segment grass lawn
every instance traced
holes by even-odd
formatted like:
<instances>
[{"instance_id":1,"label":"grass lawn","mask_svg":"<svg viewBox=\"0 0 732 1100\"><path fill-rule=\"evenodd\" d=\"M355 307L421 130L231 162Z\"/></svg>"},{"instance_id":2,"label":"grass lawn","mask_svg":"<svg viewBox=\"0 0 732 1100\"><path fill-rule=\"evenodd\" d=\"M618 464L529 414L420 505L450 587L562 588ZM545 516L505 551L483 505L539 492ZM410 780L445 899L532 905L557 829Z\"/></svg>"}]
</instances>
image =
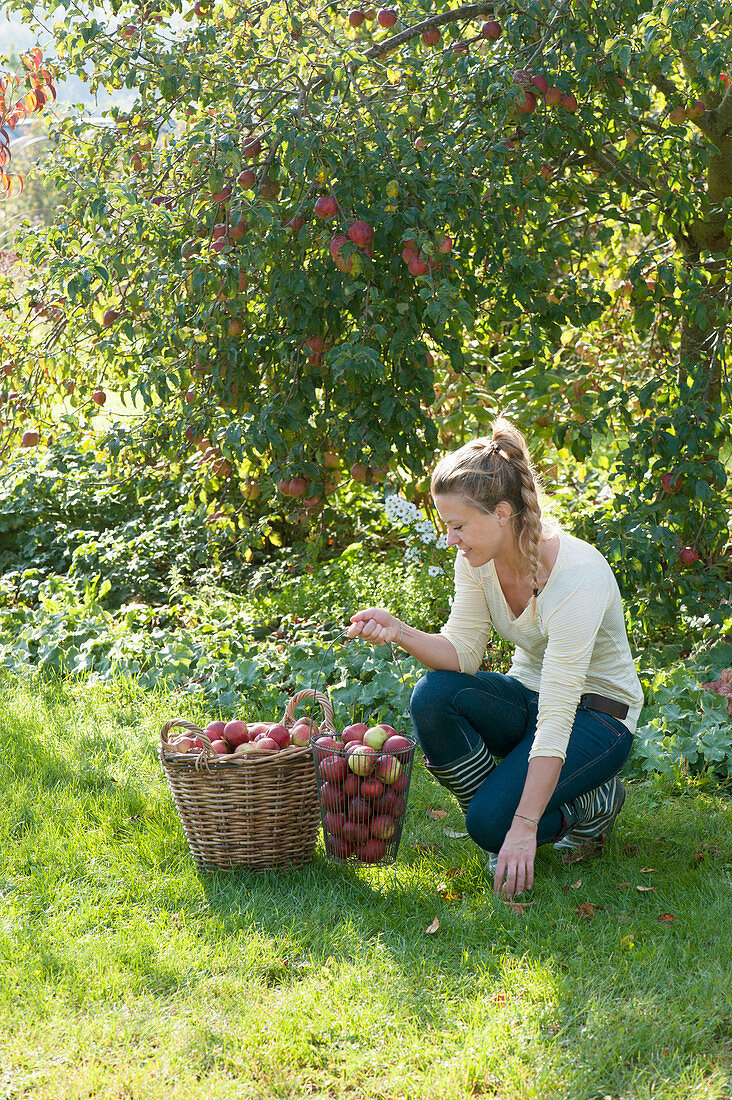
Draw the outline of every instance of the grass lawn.
<instances>
[{"instance_id":1,"label":"grass lawn","mask_svg":"<svg viewBox=\"0 0 732 1100\"><path fill-rule=\"evenodd\" d=\"M691 792L672 797L653 781L633 786L605 858L566 865L552 849L539 852L536 887L526 904L513 907L493 898L480 851L468 840L447 837L444 827L463 828L455 803L416 766L399 860L394 867L353 869L328 864L319 850L313 863L301 871L197 874L155 754L160 724L181 709L170 697L144 694L133 686L5 681L2 696L2 865L0 875L2 976L0 1098L321 1098L561 1100L690 1100L732 1097L732 803L726 793ZM430 807L450 810L443 820L428 817Z\"/></svg>"}]
</instances>

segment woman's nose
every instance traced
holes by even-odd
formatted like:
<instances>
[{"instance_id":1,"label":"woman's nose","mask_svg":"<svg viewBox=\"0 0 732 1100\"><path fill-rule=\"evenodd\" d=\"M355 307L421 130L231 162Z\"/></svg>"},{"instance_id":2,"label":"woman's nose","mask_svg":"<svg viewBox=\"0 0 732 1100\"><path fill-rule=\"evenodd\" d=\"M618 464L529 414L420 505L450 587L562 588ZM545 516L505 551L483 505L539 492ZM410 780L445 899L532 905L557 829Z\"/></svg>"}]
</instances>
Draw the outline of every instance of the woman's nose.
<instances>
[{"instance_id":1,"label":"woman's nose","mask_svg":"<svg viewBox=\"0 0 732 1100\"><path fill-rule=\"evenodd\" d=\"M447 545L449 546L456 545L459 541L459 534L454 531L448 531L447 538Z\"/></svg>"}]
</instances>

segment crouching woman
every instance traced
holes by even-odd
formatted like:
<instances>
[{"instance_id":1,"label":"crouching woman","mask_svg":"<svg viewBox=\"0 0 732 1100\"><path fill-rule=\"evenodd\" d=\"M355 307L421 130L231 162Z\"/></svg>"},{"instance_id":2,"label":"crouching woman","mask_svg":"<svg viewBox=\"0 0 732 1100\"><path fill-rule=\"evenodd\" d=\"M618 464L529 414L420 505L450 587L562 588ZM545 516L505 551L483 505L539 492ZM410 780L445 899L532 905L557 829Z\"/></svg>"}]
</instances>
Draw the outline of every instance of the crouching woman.
<instances>
[{"instance_id":1,"label":"crouching woman","mask_svg":"<svg viewBox=\"0 0 732 1100\"><path fill-rule=\"evenodd\" d=\"M434 504L448 533L448 544L456 548L454 599L448 621L437 635L419 631L378 607L354 613L348 633L376 644L397 643L431 670L414 688L410 709L429 772L454 794L466 815L466 827L473 840L488 853L496 890L509 898L533 886L536 846L553 842L558 849L603 844L625 800L625 791L617 775L629 753L643 698L628 642L620 593L608 563L597 549L543 520L539 497L539 485L523 435L506 419L497 420L491 438L477 439L439 461L430 482ZM516 647L508 674L479 671L491 630Z\"/></svg>"}]
</instances>

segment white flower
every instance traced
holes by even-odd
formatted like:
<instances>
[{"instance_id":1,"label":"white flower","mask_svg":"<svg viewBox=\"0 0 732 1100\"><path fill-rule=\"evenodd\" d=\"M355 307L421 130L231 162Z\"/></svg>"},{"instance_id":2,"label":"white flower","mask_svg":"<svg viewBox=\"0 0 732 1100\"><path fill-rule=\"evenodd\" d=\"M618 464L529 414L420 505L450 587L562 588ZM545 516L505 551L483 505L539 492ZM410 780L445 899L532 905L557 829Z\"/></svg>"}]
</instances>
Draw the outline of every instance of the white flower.
<instances>
[{"instance_id":1,"label":"white flower","mask_svg":"<svg viewBox=\"0 0 732 1100\"><path fill-rule=\"evenodd\" d=\"M420 548L417 544L407 545L405 552L405 557L407 560L414 561L419 559L422 555Z\"/></svg>"},{"instance_id":2,"label":"white flower","mask_svg":"<svg viewBox=\"0 0 732 1100\"><path fill-rule=\"evenodd\" d=\"M447 538L447 533L439 534L435 545L437 549L447 549L448 545Z\"/></svg>"},{"instance_id":3,"label":"white flower","mask_svg":"<svg viewBox=\"0 0 732 1100\"><path fill-rule=\"evenodd\" d=\"M442 568L438 566L430 566L428 569L428 575L432 577L439 576L444 572Z\"/></svg>"}]
</instances>

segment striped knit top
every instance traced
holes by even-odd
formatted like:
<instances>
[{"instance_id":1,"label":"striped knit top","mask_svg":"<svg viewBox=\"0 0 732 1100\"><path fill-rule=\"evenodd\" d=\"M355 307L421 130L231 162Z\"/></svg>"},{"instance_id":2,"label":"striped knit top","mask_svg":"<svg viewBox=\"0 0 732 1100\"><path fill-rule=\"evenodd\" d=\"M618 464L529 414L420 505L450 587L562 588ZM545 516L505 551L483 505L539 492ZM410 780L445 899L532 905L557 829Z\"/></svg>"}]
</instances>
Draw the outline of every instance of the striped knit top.
<instances>
[{"instance_id":1,"label":"striped knit top","mask_svg":"<svg viewBox=\"0 0 732 1100\"><path fill-rule=\"evenodd\" d=\"M475 673L481 664L491 629L516 647L509 674L539 695L537 731L529 757L548 756L564 759L579 699L583 693L596 693L627 704L630 709L624 723L633 732L644 700L628 642L620 593L610 566L601 553L586 542L559 530L559 551L544 588L517 618L511 611L499 582L493 560L474 569L458 551L455 564L455 590L450 616L440 632L454 645L462 672Z\"/></svg>"}]
</instances>

